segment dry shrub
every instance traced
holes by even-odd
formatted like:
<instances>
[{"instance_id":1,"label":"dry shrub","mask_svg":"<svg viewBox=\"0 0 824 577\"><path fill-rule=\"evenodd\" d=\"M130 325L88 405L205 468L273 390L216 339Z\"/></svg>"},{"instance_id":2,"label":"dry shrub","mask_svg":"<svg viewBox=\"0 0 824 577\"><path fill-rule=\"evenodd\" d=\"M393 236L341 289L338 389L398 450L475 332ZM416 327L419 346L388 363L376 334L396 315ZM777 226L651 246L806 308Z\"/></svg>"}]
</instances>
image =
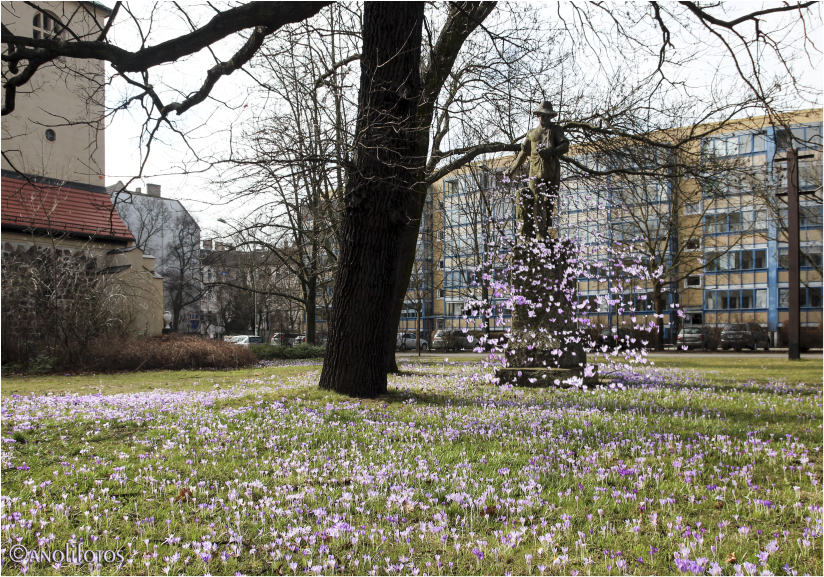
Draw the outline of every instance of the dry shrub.
<instances>
[{"instance_id":1,"label":"dry shrub","mask_svg":"<svg viewBox=\"0 0 824 577\"><path fill-rule=\"evenodd\" d=\"M822 347L822 336L824 333L821 322L816 326L804 326L800 327L800 347L803 351ZM785 320L779 327L778 332L778 341L777 346L782 347L787 347L789 342L789 320Z\"/></svg>"},{"instance_id":2,"label":"dry shrub","mask_svg":"<svg viewBox=\"0 0 824 577\"><path fill-rule=\"evenodd\" d=\"M83 369L88 371L103 372L146 370L177 370L199 368L213 368L222 369L248 366L257 363L257 358L248 347L239 346L220 340L206 339L195 336L177 335L171 334L145 338L128 337L117 339L98 339L90 347L82 362Z\"/></svg>"}]
</instances>

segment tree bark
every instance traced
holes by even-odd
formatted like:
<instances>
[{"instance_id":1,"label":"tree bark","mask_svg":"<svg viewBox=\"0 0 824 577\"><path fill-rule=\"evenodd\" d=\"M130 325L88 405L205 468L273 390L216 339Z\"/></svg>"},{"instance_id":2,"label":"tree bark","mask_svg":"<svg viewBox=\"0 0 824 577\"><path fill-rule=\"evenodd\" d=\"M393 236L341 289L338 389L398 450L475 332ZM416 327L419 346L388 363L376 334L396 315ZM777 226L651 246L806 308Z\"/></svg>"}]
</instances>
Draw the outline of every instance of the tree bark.
<instances>
[{"instance_id":1,"label":"tree bark","mask_svg":"<svg viewBox=\"0 0 824 577\"><path fill-rule=\"evenodd\" d=\"M422 158L416 157L416 146L419 135L418 108L421 92L420 63L424 3L420 2L397 3L369 2L364 6L361 75L355 142L354 167L348 178L344 200L339 267L334 289L335 301L330 320L326 357L319 384L321 388L359 397L373 397L385 392L387 388L385 327L389 325L396 288L401 237L414 207L413 187L420 181Z\"/></svg>"},{"instance_id":2,"label":"tree bark","mask_svg":"<svg viewBox=\"0 0 824 577\"><path fill-rule=\"evenodd\" d=\"M305 300L306 304L306 331L305 335L307 344L316 344L316 311L317 289L317 276L313 275L307 280Z\"/></svg>"},{"instance_id":3,"label":"tree bark","mask_svg":"<svg viewBox=\"0 0 824 577\"><path fill-rule=\"evenodd\" d=\"M422 93L419 109L419 121L422 128L418 135L416 154L423 163L429 151L430 141L430 127L433 118L435 105L443 86L466 39L479 26L495 7L496 2L462 2L453 4L454 8L446 22L433 50L429 65L424 74ZM386 328L384 349L385 353L385 365L387 373L397 373L398 369L395 357L395 346L397 329L407 289L414 265L418 235L428 187L423 178L416 183L413 200L414 204L402 235L394 298L392 305L390 318Z\"/></svg>"}]
</instances>

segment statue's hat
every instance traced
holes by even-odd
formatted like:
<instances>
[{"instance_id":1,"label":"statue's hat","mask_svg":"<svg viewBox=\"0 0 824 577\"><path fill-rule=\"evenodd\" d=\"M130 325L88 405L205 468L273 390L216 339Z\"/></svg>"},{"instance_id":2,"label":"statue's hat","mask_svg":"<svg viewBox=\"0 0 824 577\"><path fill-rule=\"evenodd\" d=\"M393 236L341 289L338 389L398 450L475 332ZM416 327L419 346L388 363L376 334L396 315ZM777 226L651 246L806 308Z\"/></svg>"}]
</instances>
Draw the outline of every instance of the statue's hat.
<instances>
[{"instance_id":1,"label":"statue's hat","mask_svg":"<svg viewBox=\"0 0 824 577\"><path fill-rule=\"evenodd\" d=\"M533 111L533 115L545 115L551 117L555 117L558 113L553 110L552 104L548 101L543 101L539 108Z\"/></svg>"}]
</instances>

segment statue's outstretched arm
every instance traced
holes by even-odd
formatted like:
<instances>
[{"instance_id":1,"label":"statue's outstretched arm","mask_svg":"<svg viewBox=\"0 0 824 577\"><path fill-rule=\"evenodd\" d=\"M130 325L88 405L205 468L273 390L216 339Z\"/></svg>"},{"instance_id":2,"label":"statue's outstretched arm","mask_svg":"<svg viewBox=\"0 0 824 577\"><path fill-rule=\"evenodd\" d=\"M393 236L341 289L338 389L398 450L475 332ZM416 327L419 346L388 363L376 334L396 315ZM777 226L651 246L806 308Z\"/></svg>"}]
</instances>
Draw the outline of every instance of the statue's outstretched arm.
<instances>
[{"instance_id":1,"label":"statue's outstretched arm","mask_svg":"<svg viewBox=\"0 0 824 577\"><path fill-rule=\"evenodd\" d=\"M517 156L513 165L507 172L507 176L511 177L520 167L528 157L531 151L531 146L529 138L526 138L521 147L521 150Z\"/></svg>"}]
</instances>

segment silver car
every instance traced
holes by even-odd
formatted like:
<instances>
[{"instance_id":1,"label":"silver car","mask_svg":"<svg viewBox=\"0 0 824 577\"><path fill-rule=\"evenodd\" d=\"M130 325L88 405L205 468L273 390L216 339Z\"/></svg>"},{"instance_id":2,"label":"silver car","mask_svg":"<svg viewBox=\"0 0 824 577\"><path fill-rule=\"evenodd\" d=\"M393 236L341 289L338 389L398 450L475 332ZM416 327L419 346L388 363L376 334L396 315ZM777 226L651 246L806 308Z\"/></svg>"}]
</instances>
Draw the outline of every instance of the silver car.
<instances>
[{"instance_id":1,"label":"silver car","mask_svg":"<svg viewBox=\"0 0 824 577\"><path fill-rule=\"evenodd\" d=\"M232 338L230 342L243 346L247 347L253 344L262 344L263 340L261 336L245 335L241 335Z\"/></svg>"},{"instance_id":2,"label":"silver car","mask_svg":"<svg viewBox=\"0 0 824 577\"><path fill-rule=\"evenodd\" d=\"M396 348L401 351L410 350L416 350L416 333L398 333ZM424 351L428 350L429 346L427 341L422 338L420 340L420 350Z\"/></svg>"}]
</instances>

